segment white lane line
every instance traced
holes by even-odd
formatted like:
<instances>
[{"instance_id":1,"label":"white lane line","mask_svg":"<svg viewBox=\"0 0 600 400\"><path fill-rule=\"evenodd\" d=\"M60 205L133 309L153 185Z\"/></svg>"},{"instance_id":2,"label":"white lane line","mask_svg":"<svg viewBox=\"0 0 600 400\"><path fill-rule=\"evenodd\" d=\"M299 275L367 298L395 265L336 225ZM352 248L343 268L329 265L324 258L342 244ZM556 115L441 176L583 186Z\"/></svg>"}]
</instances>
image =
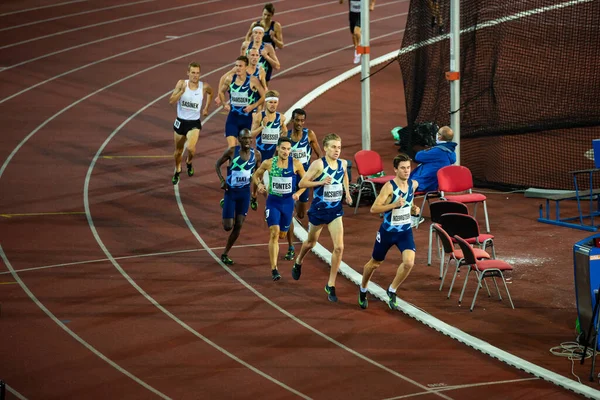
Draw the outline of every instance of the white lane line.
<instances>
[{"instance_id":1,"label":"white lane line","mask_svg":"<svg viewBox=\"0 0 600 400\"><path fill-rule=\"evenodd\" d=\"M97 12L109 10L117 8L126 7L133 5L157 1L155 0L142 0L134 2L123 4L116 5L102 8L85 11L76 13L68 14L42 20L38 20L18 25L11 26L0 29L0 32L24 27L33 25L52 21L66 18L71 17L84 15Z\"/></svg>"},{"instance_id":2,"label":"white lane line","mask_svg":"<svg viewBox=\"0 0 600 400\"><path fill-rule=\"evenodd\" d=\"M151 15L188 8L191 7L201 6L208 3L217 2L223 0L209 0L205 2L198 2L181 6L139 14L132 16L124 17L76 28L66 30L21 41L2 46L0 46L0 49L5 49L28 43L34 42L40 40L62 35L100 26L129 20ZM282 2L286 0L278 0Z\"/></svg>"},{"instance_id":3,"label":"white lane line","mask_svg":"<svg viewBox=\"0 0 600 400\"><path fill-rule=\"evenodd\" d=\"M72 0L74 1L69 1L61 3L53 4L44 6L40 6L26 9L13 11L0 14L0 17L12 15L22 13L33 11L37 11L37 10L61 6L89 1L90 0Z\"/></svg>"},{"instance_id":4,"label":"white lane line","mask_svg":"<svg viewBox=\"0 0 600 400\"><path fill-rule=\"evenodd\" d=\"M532 378L527 378L517 379L498 381L485 382L472 384L456 385L452 386L440 386L431 389L439 392L444 391L449 391L468 388L488 386L504 384L510 384L528 381L537 380L541 379L534 377ZM429 392L419 392L415 393L388 398L383 400L396 400L425 395L429 395Z\"/></svg>"},{"instance_id":5,"label":"white lane line","mask_svg":"<svg viewBox=\"0 0 600 400\"><path fill-rule=\"evenodd\" d=\"M70 266L90 264L109 261L108 257L107 258L97 259L82 261L49 265L43 266L19 269L14 270L19 273L49 269ZM199 248L195 249L190 249L174 251L149 253L126 256L114 257L114 259L119 260L140 258L179 254L195 252L202 252L207 251L203 248ZM233 249L240 248L259 247L268 246L268 243L262 243L258 244L236 245L232 247ZM219 247L212 247L211 250L221 250L225 248L225 246ZM2 271L0 275L10 274L10 271ZM300 244L303 242L293 242L293 244ZM286 242L280 242L285 244Z\"/></svg>"},{"instance_id":6,"label":"white lane line","mask_svg":"<svg viewBox=\"0 0 600 400\"><path fill-rule=\"evenodd\" d=\"M228 41L199 49L154 65L122 78L95 91L85 96L65 107L44 121L33 130L16 146L0 168L0 179L1 179L8 165L20 149L23 146L39 131L56 118L77 105L103 91L119 84L127 80L149 71L170 63L223 45L239 41L239 37ZM212 71L215 72L229 67L229 64ZM155 102L171 93L171 90L155 100ZM340 31L347 28L341 28L329 31L331 33ZM288 70L285 70L275 75L279 76ZM306 41L305 38L296 42ZM345 46L342 50L352 46ZM316 36L322 36L323 34L313 35ZM295 43L291 42L288 47ZM306 60L302 65L307 64Z\"/></svg>"},{"instance_id":7,"label":"white lane line","mask_svg":"<svg viewBox=\"0 0 600 400\"><path fill-rule=\"evenodd\" d=\"M587 397L600 399L600 391L574 381L567 377L558 374L500 349L486 342L464 332L424 312L412 305L398 298L399 310L420 322L445 335L483 353L499 360L509 365L525 371L535 376ZM361 67L357 66L318 87L303 97L285 112L286 118L290 118L294 108L304 108L308 104L331 88L360 73ZM342 261L339 272L345 277L356 285L360 285L362 276L346 263ZM331 263L331 252L318 243L312 251L327 264ZM374 282L370 282L368 289L374 296L383 301L388 299L386 291ZM399 56L398 52L392 52L372 60L370 66L374 67ZM404 49L400 50L400 54L406 53L448 37L444 34L441 39L434 41L430 40L416 44ZM549 7L545 7L543 11L549 11L571 5L575 5L594 0L576 0ZM303 240L307 239L307 231L294 221L294 233L298 239ZM517 14L527 16L539 13L537 9ZM504 22L514 20L517 16L510 16L502 19ZM493 26L493 21L486 23L486 27Z\"/></svg>"},{"instance_id":8,"label":"white lane line","mask_svg":"<svg viewBox=\"0 0 600 400\"><path fill-rule=\"evenodd\" d=\"M132 53L152 47L174 40L169 38L168 39L155 42L123 52L95 61L54 76L50 78L30 86L5 98L0 100L0 104L47 83L70 74L98 64L110 60ZM250 21L256 20L256 18L250 18L219 26L205 29L180 36L179 38L184 38L190 36L208 32ZM347 14L346 11L341 13L331 14L286 25L286 29L293 26L324 19L343 14ZM224 44L244 40L243 36L220 44ZM57 54L74 48L67 49L52 53L50 55ZM25 63L21 63L9 67L5 67L6 70ZM90 42L84 45L106 40L108 39L102 39L94 42ZM47 56L43 56L32 60L38 60ZM305 8L300 8L292 11L299 11ZM408 0L399 0L403 2ZM311 6L306 8L317 7Z\"/></svg>"},{"instance_id":9,"label":"white lane line","mask_svg":"<svg viewBox=\"0 0 600 400\"><path fill-rule=\"evenodd\" d=\"M93 92L64 108L45 121L22 140L15 148L7 158L0 169L0 179L12 159L24 144L49 122L83 101L97 94L126 80L173 61L213 48L220 46L214 45L195 52L188 53L157 65L150 67L121 79ZM114 259L110 260L115 266L132 285L149 300L153 304L167 315L176 321L181 322L180 325L202 340L221 351L217 345L194 330L182 321L178 319L161 305L148 295L131 279ZM253 371L269 380L274 379L266 374L228 352L224 349L222 349L225 354ZM88 223L93 223L89 212L88 193L89 176L94 166L90 166L84 190L85 196L86 215L88 216ZM301 397L309 398L292 388L276 380L273 382ZM97 154L97 157L110 140L129 120L133 119L134 115L118 127L114 134L109 137ZM99 244L105 253L110 258L108 251L104 246L98 236ZM210 72L213 73L229 67L229 64ZM139 113L154 103L150 103L138 112ZM168 92L155 100L155 102L166 96ZM95 228L91 228L96 236ZM448 399L450 397L440 396ZM231 42L230 41L219 45Z\"/></svg>"},{"instance_id":10,"label":"white lane line","mask_svg":"<svg viewBox=\"0 0 600 400\"><path fill-rule=\"evenodd\" d=\"M115 58L148 48L171 41L173 39L167 39L136 48L101 59L54 76L45 80L29 86L28 87L5 98L0 100L0 104L12 99L33 89L67 75ZM336 16L347 14L347 11L338 13L330 14L286 25L286 29L295 26L330 18ZM239 24L243 22L253 21L257 18L251 18L239 21L187 34L178 38L183 38L205 32L212 31L225 27ZM379 9L387 5L405 2L409 0L396 0L391 2L378 5ZM293 44L302 42L310 39L316 36L312 36L286 44L286 48ZM347 27L335 30L326 32L319 36L345 30ZM292 12L303 10L307 8L317 7L323 4L315 6L310 6L289 11ZM390 17L384 17L370 22L377 22ZM241 41L244 37L240 37L232 41ZM10 66L5 68L7 69L15 66ZM231 43L231 41L222 43ZM406 15L404 14L395 14L398 15ZM286 13L282 11L280 14ZM37 59L46 57L44 56Z\"/></svg>"},{"instance_id":11,"label":"white lane line","mask_svg":"<svg viewBox=\"0 0 600 400\"><path fill-rule=\"evenodd\" d=\"M18 392L13 388L7 384L5 385L8 392L9 392L20 400L28 400L27 398Z\"/></svg>"},{"instance_id":12,"label":"white lane line","mask_svg":"<svg viewBox=\"0 0 600 400\"><path fill-rule=\"evenodd\" d=\"M163 399L170 399L169 397L146 383L107 357L78 335L57 318L45 305L41 303L19 276L12 266L5 254L0 243L0 256L15 280L34 303L53 321L69 335L92 353L107 363L115 369L125 375L138 384Z\"/></svg>"},{"instance_id":13,"label":"white lane line","mask_svg":"<svg viewBox=\"0 0 600 400\"><path fill-rule=\"evenodd\" d=\"M157 301L132 279L127 272L123 269L104 244L98 233L92 218L89 201L89 187L93 170L102 153L113 137L131 120L139 113L148 108L155 102L148 104L136 113L131 116L114 130L99 148L91 162L85 177L84 188L84 206L89 226L96 241L109 260L122 276L149 302L168 317L183 328L215 349L260 376L288 391L304 399L311 399L308 396L289 386L238 357L200 333L172 313ZM208 74L214 73L214 70Z\"/></svg>"},{"instance_id":14,"label":"white lane line","mask_svg":"<svg viewBox=\"0 0 600 400\"><path fill-rule=\"evenodd\" d=\"M244 286L262 300L292 320L333 344L361 359L403 380L444 399L451 400L451 397L436 392L404 375L373 360L351 348L346 346L306 323L273 302L251 286L221 261L207 245L195 229L188 218L180 198L178 185L174 185L175 194L181 214L189 229L198 241L215 260L222 267ZM99 245L113 264L136 289L153 304L168 313L168 311L144 291L136 282L131 279L112 256L103 243L94 226L89 207L89 183L94 166L104 149L112 139L121 129L138 115L168 95L170 91L146 105L130 116L113 131L102 145L94 158L86 176L84 188L84 204L90 227ZM371 39L375 41L383 37L402 32L402 30ZM166 314L179 323L179 319L170 313ZM341 51L353 46L346 46L330 54ZM203 75L204 77L215 72L215 70ZM319 56L310 60L316 60L323 57ZM277 74L282 76L287 70ZM187 325L181 325L188 329ZM314 36L323 36L319 34Z\"/></svg>"}]
</instances>

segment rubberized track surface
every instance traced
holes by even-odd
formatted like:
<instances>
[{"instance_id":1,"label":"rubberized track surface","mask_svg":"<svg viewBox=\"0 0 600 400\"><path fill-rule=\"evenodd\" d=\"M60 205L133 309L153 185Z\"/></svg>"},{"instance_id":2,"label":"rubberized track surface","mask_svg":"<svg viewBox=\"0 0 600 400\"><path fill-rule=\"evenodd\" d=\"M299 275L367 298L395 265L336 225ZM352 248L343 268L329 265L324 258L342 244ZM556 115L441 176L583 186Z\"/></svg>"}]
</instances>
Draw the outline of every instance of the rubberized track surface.
<instances>
[{"instance_id":1,"label":"rubberized track surface","mask_svg":"<svg viewBox=\"0 0 600 400\"><path fill-rule=\"evenodd\" d=\"M206 398L327 398L380 399L414 397L455 399L576 398L573 394L466 347L373 300L367 312L356 306L357 287L340 277L338 283L339 304L329 304L323 291L328 266L309 255L300 282L289 279L289 263L281 260L282 282L271 282L266 247L268 232L259 212L250 214L231 256L237 263L227 270L214 260L225 240L218 201L221 196L213 165L226 144L222 135L226 115L217 112L203 124L193 178L184 176L176 189L170 184L173 110L164 96L184 74L191 59L201 62L203 79L215 87L222 72L231 66L250 22L259 16L262 1L137 1L128 3L87 0L57 3L28 1L0 5L0 119L4 128L0 140L0 214L0 253L6 273L1 275L0 376L9 386L8 398L48 399L153 398L191 399ZM284 27L286 47L277 53L283 66L269 86L281 92L280 112L314 88L352 67L346 5L333 1L275 1L276 18ZM512 285L517 311L482 297L476 315L452 305L436 289L435 268L415 269L400 296L467 330L486 323L480 334L508 351L514 332L498 332L498 324L536 314L526 303L526 283ZM307 106L308 124L320 137L334 130L342 135L348 159L358 149L360 120L358 79L351 79ZM408 2L391 0L378 2L371 21L372 58L399 49ZM401 113L399 104L388 99L402 96L395 67L378 74L374 96L387 99L374 108L374 148L391 158L387 129L390 112ZM345 261L359 271L368 259L373 238L365 238L366 224L373 235L380 221L363 208L356 217L347 212ZM376 275L377 282L387 285L397 259L392 257ZM501 206L490 200L493 229L503 227ZM427 232L424 228L416 233L421 250ZM326 233L321 243L330 248ZM571 370L564 362L557 369ZM416 261L424 262L424 250Z\"/></svg>"}]
</instances>

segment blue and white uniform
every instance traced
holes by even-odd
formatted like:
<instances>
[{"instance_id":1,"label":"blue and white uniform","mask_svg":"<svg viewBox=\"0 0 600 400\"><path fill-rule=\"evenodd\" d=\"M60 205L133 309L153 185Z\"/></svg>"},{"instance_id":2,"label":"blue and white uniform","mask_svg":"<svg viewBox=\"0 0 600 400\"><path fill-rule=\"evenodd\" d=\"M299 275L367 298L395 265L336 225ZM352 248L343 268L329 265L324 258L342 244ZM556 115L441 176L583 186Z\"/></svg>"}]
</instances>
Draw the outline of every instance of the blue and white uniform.
<instances>
[{"instance_id":1,"label":"blue and white uniform","mask_svg":"<svg viewBox=\"0 0 600 400\"><path fill-rule=\"evenodd\" d=\"M413 188L413 181L409 179L407 192L402 192L394 180L389 181L393 189L391 203L397 202L400 198L404 198L405 204L401 207L395 208L384 213L383 221L377 234L372 255L372 258L377 261L383 261L385 258L390 248L394 245L402 252L405 250L411 250L416 251L416 248L411 227L411 209L413 202L414 195Z\"/></svg>"},{"instance_id":2,"label":"blue and white uniform","mask_svg":"<svg viewBox=\"0 0 600 400\"><path fill-rule=\"evenodd\" d=\"M299 160L303 165L305 173L310 165L310 161L312 153L312 149L309 142L308 133L309 132L308 128L303 128L302 133L300 140L296 142L292 138L293 131L288 129L287 135L292 141L291 153L293 158ZM307 188L301 195L299 199L300 202L304 203L308 202L309 197L310 193Z\"/></svg>"},{"instance_id":3,"label":"blue and white uniform","mask_svg":"<svg viewBox=\"0 0 600 400\"><path fill-rule=\"evenodd\" d=\"M277 166L278 156L272 158L272 166L269 172L269 177L268 194L266 202L266 217L268 226L279 225L281 232L288 232L292 220L294 208L294 200L292 196L295 192L297 178L294 171L293 158L288 156L288 168L281 168Z\"/></svg>"},{"instance_id":4,"label":"blue and white uniform","mask_svg":"<svg viewBox=\"0 0 600 400\"><path fill-rule=\"evenodd\" d=\"M264 37L263 40L258 50L260 55L259 60L257 64L258 65L262 66L266 73L266 77L265 78L267 82L269 82L272 74L273 68L269 62L262 56L262 52L265 47ZM254 41L251 41L248 45L246 52L246 55L248 55L250 49L252 49L254 45Z\"/></svg>"},{"instance_id":5,"label":"blue and white uniform","mask_svg":"<svg viewBox=\"0 0 600 400\"><path fill-rule=\"evenodd\" d=\"M343 216L343 211L342 202L345 192L343 184L344 174L344 170L342 160L336 160L336 165L332 168L327 162L326 157L323 157L322 160L324 167L322 174L315 180L322 181L328 176L332 178L331 184L315 187L313 191L313 198L310 209L308 211L309 222L315 226L328 224L337 218Z\"/></svg>"},{"instance_id":6,"label":"blue and white uniform","mask_svg":"<svg viewBox=\"0 0 600 400\"><path fill-rule=\"evenodd\" d=\"M203 98L203 82L199 82L196 90L189 89L189 80L185 80L185 90L183 94L179 99L177 103L177 117L173 124L173 128L176 133L180 135L186 135L190 130L197 129L201 129L201 109Z\"/></svg>"},{"instance_id":7,"label":"blue and white uniform","mask_svg":"<svg viewBox=\"0 0 600 400\"><path fill-rule=\"evenodd\" d=\"M250 188L252 172L256 166L255 150L251 148L248 160L243 159L240 154L241 146L235 146L234 155L227 168L227 175L226 179L227 189L225 192L223 209L222 213L223 219L231 219L239 215L247 216L250 200Z\"/></svg>"},{"instance_id":8,"label":"blue and white uniform","mask_svg":"<svg viewBox=\"0 0 600 400\"><path fill-rule=\"evenodd\" d=\"M275 118L272 122L268 122L260 134L257 135L256 140L256 147L260 152L263 160L265 160L273 158L281 132L281 114L278 112L275 113ZM266 117L266 111L261 111L261 121Z\"/></svg>"},{"instance_id":9,"label":"blue and white uniform","mask_svg":"<svg viewBox=\"0 0 600 400\"><path fill-rule=\"evenodd\" d=\"M271 23L269 27L264 31L263 42L265 43L269 43L273 45L274 48L276 46L273 42L272 37L274 32L275 22L276 21L271 21ZM258 20L255 24L260 24L262 20Z\"/></svg>"},{"instance_id":10,"label":"blue and white uniform","mask_svg":"<svg viewBox=\"0 0 600 400\"><path fill-rule=\"evenodd\" d=\"M256 102L258 98L258 93L252 90L250 82L251 76L247 75L243 84L239 85L235 84L238 75L234 74L229 88L230 102L231 109L227 118L225 129L225 136L233 136L237 137L239 133L242 129L251 129L252 123L252 112L246 113L244 110L245 107Z\"/></svg>"}]
</instances>

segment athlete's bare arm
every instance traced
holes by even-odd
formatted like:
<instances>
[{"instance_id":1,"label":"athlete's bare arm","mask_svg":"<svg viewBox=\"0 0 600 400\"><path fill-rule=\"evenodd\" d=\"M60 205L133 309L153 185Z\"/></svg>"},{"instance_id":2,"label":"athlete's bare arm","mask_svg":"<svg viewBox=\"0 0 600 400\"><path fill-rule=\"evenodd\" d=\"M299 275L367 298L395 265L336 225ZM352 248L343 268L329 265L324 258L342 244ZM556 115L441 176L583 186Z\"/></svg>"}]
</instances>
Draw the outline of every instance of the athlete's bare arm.
<instances>
[{"instance_id":1,"label":"athlete's bare arm","mask_svg":"<svg viewBox=\"0 0 600 400\"><path fill-rule=\"evenodd\" d=\"M323 155L323 154L318 141L315 132L309 129L308 134L308 140L311 147L316 156L320 159Z\"/></svg>"},{"instance_id":2,"label":"athlete's bare arm","mask_svg":"<svg viewBox=\"0 0 600 400\"><path fill-rule=\"evenodd\" d=\"M185 80L179 80L176 85L176 86L171 95L169 99L169 104L175 104L185 92L186 86Z\"/></svg>"}]
</instances>

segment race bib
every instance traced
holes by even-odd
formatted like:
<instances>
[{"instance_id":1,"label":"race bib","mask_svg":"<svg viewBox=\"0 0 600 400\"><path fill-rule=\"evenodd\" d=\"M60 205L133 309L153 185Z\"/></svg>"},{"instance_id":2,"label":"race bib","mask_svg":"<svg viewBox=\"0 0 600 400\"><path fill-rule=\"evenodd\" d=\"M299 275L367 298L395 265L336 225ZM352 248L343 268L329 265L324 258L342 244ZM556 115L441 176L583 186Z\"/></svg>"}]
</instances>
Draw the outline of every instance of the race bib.
<instances>
[{"instance_id":1,"label":"race bib","mask_svg":"<svg viewBox=\"0 0 600 400\"><path fill-rule=\"evenodd\" d=\"M333 203L341 201L344 193L343 186L342 184L330 184L324 186L323 197L324 201L327 202Z\"/></svg>"},{"instance_id":2,"label":"race bib","mask_svg":"<svg viewBox=\"0 0 600 400\"><path fill-rule=\"evenodd\" d=\"M280 136L280 128L277 128L265 127L262 132L261 135L261 140L263 144L276 145Z\"/></svg>"},{"instance_id":3,"label":"race bib","mask_svg":"<svg viewBox=\"0 0 600 400\"><path fill-rule=\"evenodd\" d=\"M231 104L232 106L241 107L245 107L249 105L249 100L248 93L246 92L233 92L230 94Z\"/></svg>"},{"instance_id":4,"label":"race bib","mask_svg":"<svg viewBox=\"0 0 600 400\"><path fill-rule=\"evenodd\" d=\"M277 194L281 195L288 194L292 193L292 177L271 177L272 191L273 194Z\"/></svg>"},{"instance_id":5,"label":"race bib","mask_svg":"<svg viewBox=\"0 0 600 400\"><path fill-rule=\"evenodd\" d=\"M293 158L298 160L303 164L304 164L308 161L307 158L307 154L306 149L294 149L296 150L292 150L292 156Z\"/></svg>"},{"instance_id":6,"label":"race bib","mask_svg":"<svg viewBox=\"0 0 600 400\"><path fill-rule=\"evenodd\" d=\"M361 7L360 0L350 0L350 11L356 13L360 13L361 11Z\"/></svg>"},{"instance_id":7,"label":"race bib","mask_svg":"<svg viewBox=\"0 0 600 400\"><path fill-rule=\"evenodd\" d=\"M246 186L250 184L251 172L250 170L243 170L241 171L231 171L231 186L234 187L242 187Z\"/></svg>"},{"instance_id":8,"label":"race bib","mask_svg":"<svg viewBox=\"0 0 600 400\"><path fill-rule=\"evenodd\" d=\"M195 111L199 111L200 109L200 103L196 102L189 101L185 100L182 100L180 103L182 108L188 110Z\"/></svg>"},{"instance_id":9,"label":"race bib","mask_svg":"<svg viewBox=\"0 0 600 400\"><path fill-rule=\"evenodd\" d=\"M398 226L405 225L410 223L410 213L411 207L400 207L402 208L397 208L392 210L391 221L391 225L394 226Z\"/></svg>"}]
</instances>

